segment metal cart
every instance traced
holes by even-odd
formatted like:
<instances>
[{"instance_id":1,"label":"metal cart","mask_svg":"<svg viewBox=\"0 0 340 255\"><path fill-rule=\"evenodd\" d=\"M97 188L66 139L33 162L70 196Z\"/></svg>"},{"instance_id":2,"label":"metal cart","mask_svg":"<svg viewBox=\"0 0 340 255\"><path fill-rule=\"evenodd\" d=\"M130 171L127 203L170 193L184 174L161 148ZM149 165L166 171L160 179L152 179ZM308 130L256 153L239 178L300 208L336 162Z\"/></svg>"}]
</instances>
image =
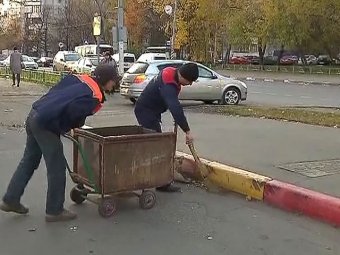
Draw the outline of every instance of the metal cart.
<instances>
[{"instance_id":1,"label":"metal cart","mask_svg":"<svg viewBox=\"0 0 340 255\"><path fill-rule=\"evenodd\" d=\"M138 196L141 209L150 209L155 205L156 199L155 193L149 189L151 189L171 183L174 177L174 161L176 146L176 132L156 133L150 130L137 126L121 126L119 127L92 128L90 129L76 129L73 136L65 136L73 141L73 172L67 164L67 167L73 182L77 184L71 191L70 196L75 203L80 204L87 200L98 204L98 211L101 216L105 217L109 217L113 216L116 210L116 206L115 197L128 194ZM94 199L88 196L90 194L100 194L100 199Z\"/></svg>"}]
</instances>

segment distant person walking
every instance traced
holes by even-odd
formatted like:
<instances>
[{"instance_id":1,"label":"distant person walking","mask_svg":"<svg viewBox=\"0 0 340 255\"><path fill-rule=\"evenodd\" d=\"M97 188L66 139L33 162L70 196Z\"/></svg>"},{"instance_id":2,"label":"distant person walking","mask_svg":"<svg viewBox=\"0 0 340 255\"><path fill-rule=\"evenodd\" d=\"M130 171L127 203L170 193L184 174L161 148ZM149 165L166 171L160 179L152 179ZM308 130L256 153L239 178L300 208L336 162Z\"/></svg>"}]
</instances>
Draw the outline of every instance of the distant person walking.
<instances>
[{"instance_id":1,"label":"distant person walking","mask_svg":"<svg viewBox=\"0 0 340 255\"><path fill-rule=\"evenodd\" d=\"M17 47L14 47L14 51L10 56L10 68L12 73L13 85L11 86L15 86L16 85L15 82L17 79L17 87L19 87L20 83L20 77L22 70L22 54L18 51Z\"/></svg>"},{"instance_id":2,"label":"distant person walking","mask_svg":"<svg viewBox=\"0 0 340 255\"><path fill-rule=\"evenodd\" d=\"M107 51L106 53L105 51L104 57L101 62L101 64L107 64L111 65L115 68L117 68L117 64L115 60L112 57L109 51Z\"/></svg>"}]
</instances>

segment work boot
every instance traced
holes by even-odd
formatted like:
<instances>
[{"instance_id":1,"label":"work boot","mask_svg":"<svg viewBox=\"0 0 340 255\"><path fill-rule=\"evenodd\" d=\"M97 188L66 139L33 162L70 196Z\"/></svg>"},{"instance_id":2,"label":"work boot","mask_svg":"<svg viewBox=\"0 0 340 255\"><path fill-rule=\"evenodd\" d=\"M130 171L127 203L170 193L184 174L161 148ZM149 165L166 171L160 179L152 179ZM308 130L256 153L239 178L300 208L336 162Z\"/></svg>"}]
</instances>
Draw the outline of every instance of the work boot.
<instances>
[{"instance_id":1,"label":"work boot","mask_svg":"<svg viewBox=\"0 0 340 255\"><path fill-rule=\"evenodd\" d=\"M51 215L47 214L45 218L46 222L60 222L73 220L77 218L77 215L74 213L65 209L60 214L56 215Z\"/></svg>"},{"instance_id":2,"label":"work boot","mask_svg":"<svg viewBox=\"0 0 340 255\"><path fill-rule=\"evenodd\" d=\"M157 191L162 192L166 192L170 193L181 192L181 188L177 186L174 186L173 184L169 184L161 187L156 188Z\"/></svg>"},{"instance_id":3,"label":"work boot","mask_svg":"<svg viewBox=\"0 0 340 255\"><path fill-rule=\"evenodd\" d=\"M24 206L23 205L19 203L18 205L10 205L4 202L1 204L0 205L0 210L4 211L5 212L13 212L19 214L27 214L29 211L29 209Z\"/></svg>"}]
</instances>

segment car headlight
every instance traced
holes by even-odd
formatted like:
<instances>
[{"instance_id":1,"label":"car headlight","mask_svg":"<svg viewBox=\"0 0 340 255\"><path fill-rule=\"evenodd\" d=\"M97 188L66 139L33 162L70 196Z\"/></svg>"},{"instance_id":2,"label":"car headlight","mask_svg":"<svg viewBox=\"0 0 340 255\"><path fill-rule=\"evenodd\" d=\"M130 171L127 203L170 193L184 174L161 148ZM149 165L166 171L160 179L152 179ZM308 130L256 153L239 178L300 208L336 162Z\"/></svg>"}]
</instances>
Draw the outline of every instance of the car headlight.
<instances>
[{"instance_id":1,"label":"car headlight","mask_svg":"<svg viewBox=\"0 0 340 255\"><path fill-rule=\"evenodd\" d=\"M246 83L242 82L240 82L241 86L242 86L247 89L247 87Z\"/></svg>"}]
</instances>

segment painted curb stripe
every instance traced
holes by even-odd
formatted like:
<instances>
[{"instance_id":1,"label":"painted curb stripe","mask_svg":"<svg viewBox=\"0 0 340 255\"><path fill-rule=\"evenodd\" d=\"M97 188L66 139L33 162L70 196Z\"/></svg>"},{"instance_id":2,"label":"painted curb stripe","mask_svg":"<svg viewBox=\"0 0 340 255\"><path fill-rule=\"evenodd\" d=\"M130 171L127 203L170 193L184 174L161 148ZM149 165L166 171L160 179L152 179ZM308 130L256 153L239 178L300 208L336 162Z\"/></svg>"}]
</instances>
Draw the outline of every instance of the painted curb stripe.
<instances>
[{"instance_id":1,"label":"painted curb stripe","mask_svg":"<svg viewBox=\"0 0 340 255\"><path fill-rule=\"evenodd\" d=\"M340 198L330 196L325 194L310 190L290 184L274 180L265 183L264 201L265 203L278 207L287 211L301 213L304 215L327 222L333 225L340 226Z\"/></svg>"},{"instance_id":2,"label":"painted curb stripe","mask_svg":"<svg viewBox=\"0 0 340 255\"><path fill-rule=\"evenodd\" d=\"M264 191L265 183L273 179L271 178L240 169L224 165L216 162L212 162L201 158L202 163L206 165L211 171L211 173L208 177L210 181L219 187L239 193L258 200L263 200ZM192 156L181 152L177 152L177 156L186 158L192 161L194 160Z\"/></svg>"}]
</instances>

